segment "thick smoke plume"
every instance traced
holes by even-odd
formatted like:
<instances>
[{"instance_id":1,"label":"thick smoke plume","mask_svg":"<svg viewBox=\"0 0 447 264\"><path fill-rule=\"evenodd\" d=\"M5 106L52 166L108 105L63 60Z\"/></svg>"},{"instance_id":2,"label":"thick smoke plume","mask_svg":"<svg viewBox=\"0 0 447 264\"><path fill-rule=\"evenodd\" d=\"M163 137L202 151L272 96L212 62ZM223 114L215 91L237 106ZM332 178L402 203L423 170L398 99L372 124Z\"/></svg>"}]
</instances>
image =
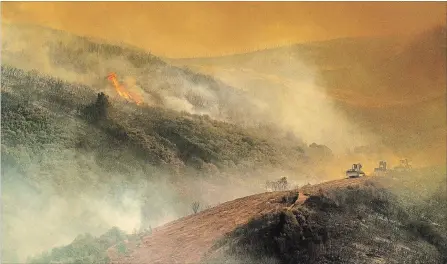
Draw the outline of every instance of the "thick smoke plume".
<instances>
[{"instance_id":1,"label":"thick smoke plume","mask_svg":"<svg viewBox=\"0 0 447 264\"><path fill-rule=\"evenodd\" d=\"M324 144L337 151L368 143L372 138L362 132L339 112L325 94L324 88L316 84L317 73L308 66L292 60L286 65L276 65L282 71L282 76L265 73L256 73L249 69L236 70L225 76L228 72L212 72L238 89L179 68L172 67L152 56L136 59L129 55L123 55L120 48L106 46L102 49L88 41L62 32L33 27L2 24L2 63L26 70L33 70L71 82L85 84L99 91L107 92L111 98L120 99L107 81L107 74L115 71L129 90L143 95L145 104L202 115L248 127L274 126L286 135L291 133L308 143L316 142ZM78 234L87 232L97 235L114 226L129 232L149 225L153 227L191 213L190 203L198 200L204 205L211 205L264 190L263 181L279 176L272 173L242 174L235 173L224 182L211 177L201 180L182 180L176 183L167 182L166 173L154 167L153 176L137 169L128 175L122 175L105 172L86 154L68 150L62 145L55 145L59 152L42 154L41 160L30 159L24 173L12 170L2 172L3 234L3 259L13 261L23 261L26 256L37 254L46 249L71 242ZM44 180L32 187L26 177L38 177ZM149 213L149 220L141 218L144 207ZM74 134L79 124L68 122ZM128 182L119 180L127 177L141 180ZM305 181L296 176L297 184L305 184ZM65 138L75 137L69 134ZM41 176L47 172L46 178Z\"/></svg>"},{"instance_id":2,"label":"thick smoke plume","mask_svg":"<svg viewBox=\"0 0 447 264\"><path fill-rule=\"evenodd\" d=\"M287 61L266 61L262 57L253 59L247 64L250 68L234 69L215 69L210 71L212 75L234 86L229 87L219 82L213 85L196 78L191 78L190 72L170 67L154 59L150 64L139 67L126 56L122 54L110 55L108 49L99 47L95 50L88 50L84 41L61 32L38 29L30 27L24 29L13 26L4 26L2 42L3 46L3 61L13 66L19 64L21 68L33 69L74 82L83 83L106 91L111 95L117 96L115 92L105 79L109 72L116 72L128 90L143 95L147 105L159 105L170 109L197 114L204 114L216 119L251 126L273 125L284 131L293 133L309 144L315 142L329 146L333 151L342 152L347 149L371 143L373 136L348 120L341 111L337 110L332 99L328 97L323 86L319 84L318 72L312 65L291 58ZM28 45L32 39L33 49Z\"/></svg>"},{"instance_id":3,"label":"thick smoke plume","mask_svg":"<svg viewBox=\"0 0 447 264\"><path fill-rule=\"evenodd\" d=\"M264 106L262 115L258 116L258 123L269 122L278 126L283 130L292 132L309 144L315 142L326 145L336 152L342 153L347 149L351 149L358 146L370 144L374 138L370 133L359 126L350 122L342 112L337 109L333 99L326 94L325 87L320 84L318 70L310 64L305 64L293 58L275 63L273 67L261 57L254 57L243 65L248 68L236 69L229 69L216 67L207 71L235 87L240 87Z\"/></svg>"}]
</instances>

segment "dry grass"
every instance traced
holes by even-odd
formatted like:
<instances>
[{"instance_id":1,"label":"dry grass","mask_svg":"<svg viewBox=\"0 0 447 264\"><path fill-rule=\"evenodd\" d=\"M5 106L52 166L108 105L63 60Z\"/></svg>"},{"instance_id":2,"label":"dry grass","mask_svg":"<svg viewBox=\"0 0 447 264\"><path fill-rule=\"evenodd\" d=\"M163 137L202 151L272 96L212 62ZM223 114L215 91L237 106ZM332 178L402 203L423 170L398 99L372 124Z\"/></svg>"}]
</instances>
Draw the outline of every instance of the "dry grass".
<instances>
[{"instance_id":1,"label":"dry grass","mask_svg":"<svg viewBox=\"0 0 447 264\"><path fill-rule=\"evenodd\" d=\"M292 204L283 203L283 197L291 192L283 191L281 192L273 192L263 193L234 200L196 214L185 217L158 228L150 235L145 237L141 246L137 247L129 244L132 252L127 256L120 256L114 247L109 249L109 255L113 264L122 263L197 263L203 258L204 254L208 252L216 241L237 228L248 223L252 219L271 213L279 212ZM361 184L365 182L366 178L360 178L356 179L345 179L328 182L312 186L303 187L300 191L299 197L295 204L302 204L308 197L302 193L307 193L311 194L332 188L339 188L348 186Z\"/></svg>"}]
</instances>

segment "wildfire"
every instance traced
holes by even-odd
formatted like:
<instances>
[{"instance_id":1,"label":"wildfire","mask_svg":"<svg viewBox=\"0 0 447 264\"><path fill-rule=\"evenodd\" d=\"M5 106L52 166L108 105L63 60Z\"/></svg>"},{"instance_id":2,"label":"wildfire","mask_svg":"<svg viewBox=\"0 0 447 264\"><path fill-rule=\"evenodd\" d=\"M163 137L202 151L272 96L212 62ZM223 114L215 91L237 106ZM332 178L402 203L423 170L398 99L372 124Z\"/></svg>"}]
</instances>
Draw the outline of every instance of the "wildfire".
<instances>
[{"instance_id":1,"label":"wildfire","mask_svg":"<svg viewBox=\"0 0 447 264\"><path fill-rule=\"evenodd\" d=\"M140 105L143 101L142 97L138 95L126 90L118 81L117 79L117 75L114 73L110 73L107 78L111 82L119 96L120 96L128 101L130 101L135 103L138 105Z\"/></svg>"}]
</instances>

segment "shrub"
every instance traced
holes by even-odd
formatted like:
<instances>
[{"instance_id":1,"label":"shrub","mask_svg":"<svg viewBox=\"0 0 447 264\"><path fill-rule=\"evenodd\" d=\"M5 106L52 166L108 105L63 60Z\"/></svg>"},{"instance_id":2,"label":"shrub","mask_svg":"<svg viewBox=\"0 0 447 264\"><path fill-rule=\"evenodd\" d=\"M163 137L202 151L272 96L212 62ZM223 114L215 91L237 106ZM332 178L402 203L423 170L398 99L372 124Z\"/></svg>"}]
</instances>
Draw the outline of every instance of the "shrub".
<instances>
[{"instance_id":1,"label":"shrub","mask_svg":"<svg viewBox=\"0 0 447 264\"><path fill-rule=\"evenodd\" d=\"M121 253L126 253L127 249L123 241L129 237L118 228L114 227L99 237L94 237L89 234L79 235L70 245L53 248L50 253L45 252L39 256L29 259L28 263L37 263L35 264L59 262L60 263L92 263L105 264L109 262L106 250L110 247L118 243L117 249Z\"/></svg>"},{"instance_id":2,"label":"shrub","mask_svg":"<svg viewBox=\"0 0 447 264\"><path fill-rule=\"evenodd\" d=\"M411 220L407 225L408 230L409 230L415 235L422 238L431 244L437 247L438 248L447 249L446 246L446 242L436 229L429 223L425 221L419 220Z\"/></svg>"},{"instance_id":3,"label":"shrub","mask_svg":"<svg viewBox=\"0 0 447 264\"><path fill-rule=\"evenodd\" d=\"M103 93L101 92L102 93L98 93L96 101L92 104L87 106L83 111L84 114L87 119L88 120L92 122L99 122L99 121L107 119L108 115L108 110L111 105L109 101L107 96Z\"/></svg>"},{"instance_id":4,"label":"shrub","mask_svg":"<svg viewBox=\"0 0 447 264\"><path fill-rule=\"evenodd\" d=\"M266 181L266 188L267 190L278 191L283 191L288 189L289 187L289 185L287 181L287 177L283 177L276 181Z\"/></svg>"},{"instance_id":5,"label":"shrub","mask_svg":"<svg viewBox=\"0 0 447 264\"><path fill-rule=\"evenodd\" d=\"M199 210L200 206L200 203L197 201L195 202L193 202L191 206L192 206L192 209L195 215Z\"/></svg>"}]
</instances>

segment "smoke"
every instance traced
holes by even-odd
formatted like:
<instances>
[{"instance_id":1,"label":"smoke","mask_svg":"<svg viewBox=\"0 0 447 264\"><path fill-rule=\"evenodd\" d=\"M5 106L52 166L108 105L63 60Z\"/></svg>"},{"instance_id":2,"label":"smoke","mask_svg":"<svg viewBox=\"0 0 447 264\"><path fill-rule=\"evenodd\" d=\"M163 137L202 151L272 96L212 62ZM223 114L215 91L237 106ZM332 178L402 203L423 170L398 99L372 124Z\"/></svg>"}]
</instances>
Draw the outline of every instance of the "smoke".
<instances>
[{"instance_id":1,"label":"smoke","mask_svg":"<svg viewBox=\"0 0 447 264\"><path fill-rule=\"evenodd\" d=\"M326 145L338 153L342 153L347 149L370 144L377 140L370 132L356 124L351 122L343 112L337 108L336 102L328 95L319 75L319 71L309 61L301 60L293 54L288 57L282 58L284 54L278 53L269 54L257 53L244 56L234 56L235 62L231 63L232 57L212 62L198 60L186 64L195 69L212 75L235 87L240 88L249 95L250 99L255 100L256 122L274 124L284 131L290 131L309 144L315 142ZM239 64L240 68L234 69L232 64ZM207 63L214 67L206 67Z\"/></svg>"},{"instance_id":2,"label":"smoke","mask_svg":"<svg viewBox=\"0 0 447 264\"><path fill-rule=\"evenodd\" d=\"M71 243L77 235L88 232L98 236L112 226L118 226L122 229L129 232L139 224L139 211L136 207L136 203L130 202L128 198L122 196L123 204L113 204L109 201L80 192L79 197L65 197L57 194L49 188L41 188L38 193L21 185L8 185L4 187L2 197L4 210L3 215L2 235L3 243L4 261L19 261L23 262L25 257L37 254L57 246ZM8 259L8 255L12 252L16 252L16 258Z\"/></svg>"},{"instance_id":3,"label":"smoke","mask_svg":"<svg viewBox=\"0 0 447 264\"><path fill-rule=\"evenodd\" d=\"M37 255L52 248L69 244L80 234L87 233L98 236L115 226L128 233L150 227L154 228L192 213L191 204L196 201L200 203L200 210L237 198L265 191L264 184L266 179L273 179L281 174L268 173L262 174L248 173L223 176L216 174L210 174L208 179L187 177L175 183L169 181L170 175L160 171L155 171L149 180L143 171L136 170L128 175L122 174L107 174L97 165L93 156L65 152L64 157L47 156L48 161L52 160L51 164L56 170L48 171L46 162L30 160L29 171L25 175L14 170L5 170L2 174L2 202L3 208L2 225L3 261L22 262L28 257ZM29 177L39 178L41 182L33 182ZM47 174L47 180L40 175ZM4 168L10 164L2 164Z\"/></svg>"},{"instance_id":4,"label":"smoke","mask_svg":"<svg viewBox=\"0 0 447 264\"><path fill-rule=\"evenodd\" d=\"M30 68L71 81L83 83L98 88L98 80L105 79L109 72L116 72L127 89L144 96L147 105L159 105L169 109L196 114L208 115L215 119L252 126L257 126L265 124L277 126L282 130L292 132L309 144L315 142L329 146L333 151L340 152L350 148L371 143L374 137L355 124L352 124L342 112L337 110L333 100L327 94L324 87L320 84L318 72L311 62L297 60L296 56L276 59L272 56L265 58L261 55L242 62L239 69L213 67L212 75L239 89L235 89L221 83L213 84L197 77L192 73L161 64L155 68L151 66L137 67L123 54L108 55L106 49L90 52L81 40L62 33L28 27L17 27L7 25L3 31L3 62L23 68ZM100 87L109 94L116 97L112 87L103 81ZM33 49L29 44L32 39Z\"/></svg>"},{"instance_id":5,"label":"smoke","mask_svg":"<svg viewBox=\"0 0 447 264\"><path fill-rule=\"evenodd\" d=\"M148 65L140 67L126 55L117 52L104 50L96 51L83 40L62 32L32 27L2 24L2 63L26 70L34 70L71 82L86 84L119 100L106 79L108 72L116 72L127 89L142 95L146 104L196 114L207 115L212 118L251 127L273 125L286 132L290 131L308 143L316 142L326 144L333 150L340 151L370 142L369 136L347 120L328 97L323 87L317 84L318 74L313 68L298 61L293 60L268 68L252 70L261 62L253 60L250 67L228 73L224 70L212 73L240 90L165 64L150 57ZM147 172L129 165L127 173L105 171L98 166L96 157L91 153L80 153L61 143L54 143L54 149L41 150L39 159L29 158L25 172L10 170L2 172L3 233L4 260L23 261L25 257L59 245L70 243L78 234L88 232L98 236L114 225L128 232L149 225L154 227L191 213L190 203L198 200L204 205L213 205L229 200L263 191L265 180L284 176L284 172L277 170L246 173L238 171L224 178L209 172L207 179L183 180L173 183L169 181L172 175L155 168L150 176ZM63 138L74 139L79 125L67 121L64 125L67 133ZM295 175L296 184L302 185L308 182L302 175ZM15 166L9 163L2 166ZM14 257L11 252L18 252Z\"/></svg>"},{"instance_id":6,"label":"smoke","mask_svg":"<svg viewBox=\"0 0 447 264\"><path fill-rule=\"evenodd\" d=\"M1 43L2 47L2 64L6 64L26 70L37 70L42 73L60 77L70 82L87 83L92 82L88 74L82 74L63 67L56 67L54 62L49 55L52 51L52 47L48 43L53 42L57 43L66 41L70 39L70 35L63 32L54 32L37 28L30 28L8 23L2 20L1 30L2 39Z\"/></svg>"},{"instance_id":7,"label":"smoke","mask_svg":"<svg viewBox=\"0 0 447 264\"><path fill-rule=\"evenodd\" d=\"M41 161L31 160L25 174L12 169L5 169L2 174L2 196L3 214L2 219L3 261L24 261L26 257L37 254L57 246L71 243L77 235L88 232L94 235L100 235L110 228L115 226L129 233L141 227L141 208L143 204L142 196L146 194L146 202L157 205L160 210L151 215L151 224L155 226L177 218L181 215L177 212L178 208L171 207L176 196L174 188L160 181L154 182L149 186L145 186L134 181L121 181L129 175L115 174L108 174L96 164L94 157L84 154L81 158L79 153L66 153L60 161L56 156L46 154L51 164ZM141 175L132 175L133 178L142 179ZM2 167L12 167L8 164L2 163ZM47 170L50 164L56 170ZM10 256L14 251L18 256ZM104 179L112 179L105 183ZM71 156L73 159L64 159ZM31 179L36 178L38 182Z\"/></svg>"},{"instance_id":8,"label":"smoke","mask_svg":"<svg viewBox=\"0 0 447 264\"><path fill-rule=\"evenodd\" d=\"M241 124L253 126L265 123L271 124L276 122L276 118L282 119L283 123L288 122L287 111L279 112L268 105L273 103L217 82L211 82L205 77L200 77L191 72L171 67L163 63L154 61L155 69L152 64L137 67L130 57L119 53L111 55L107 47L89 50L90 41L74 37L61 32L27 26L8 25L4 23L2 35L2 62L17 67L28 70L34 70L57 77L67 81L85 84L105 92L113 98L117 98L116 93L105 80L108 72L116 72L126 89L143 96L146 104L159 106L178 111L183 111L193 114L207 115L214 119ZM275 117L265 118L275 110Z\"/></svg>"}]
</instances>

